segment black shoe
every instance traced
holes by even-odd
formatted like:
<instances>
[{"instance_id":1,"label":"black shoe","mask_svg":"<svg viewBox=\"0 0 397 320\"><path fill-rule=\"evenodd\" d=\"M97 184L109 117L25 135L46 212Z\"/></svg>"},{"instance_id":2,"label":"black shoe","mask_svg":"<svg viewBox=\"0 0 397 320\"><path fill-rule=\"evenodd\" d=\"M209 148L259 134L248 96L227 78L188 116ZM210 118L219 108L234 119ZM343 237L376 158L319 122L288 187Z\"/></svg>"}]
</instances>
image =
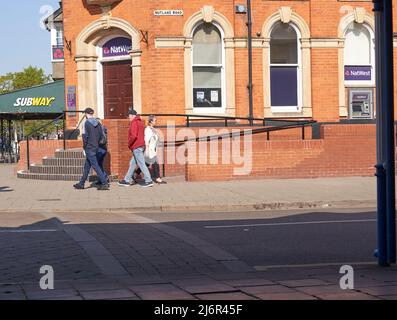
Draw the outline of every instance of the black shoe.
<instances>
[{"instance_id":1,"label":"black shoe","mask_svg":"<svg viewBox=\"0 0 397 320\"><path fill-rule=\"evenodd\" d=\"M79 183L75 184L72 186L76 189L80 190L84 189L84 185L83 185Z\"/></svg>"},{"instance_id":2,"label":"black shoe","mask_svg":"<svg viewBox=\"0 0 397 320\"><path fill-rule=\"evenodd\" d=\"M109 190L109 186L110 188L109 184L101 185L103 184L99 185L98 184L97 190Z\"/></svg>"},{"instance_id":3,"label":"black shoe","mask_svg":"<svg viewBox=\"0 0 397 320\"><path fill-rule=\"evenodd\" d=\"M154 182L157 184L167 184L167 182L162 180L163 181L159 181L155 180Z\"/></svg>"},{"instance_id":4,"label":"black shoe","mask_svg":"<svg viewBox=\"0 0 397 320\"><path fill-rule=\"evenodd\" d=\"M100 184L101 186L101 182L99 181L95 181L93 182L92 182L90 186L93 188L97 188Z\"/></svg>"},{"instance_id":5,"label":"black shoe","mask_svg":"<svg viewBox=\"0 0 397 320\"><path fill-rule=\"evenodd\" d=\"M121 186L126 187L130 187L131 185L131 184L124 180L120 180L119 182L118 180L118 185Z\"/></svg>"},{"instance_id":6,"label":"black shoe","mask_svg":"<svg viewBox=\"0 0 397 320\"><path fill-rule=\"evenodd\" d=\"M152 181L150 182L144 182L143 184L139 185L144 188L149 187L153 187L153 185L154 185Z\"/></svg>"}]
</instances>

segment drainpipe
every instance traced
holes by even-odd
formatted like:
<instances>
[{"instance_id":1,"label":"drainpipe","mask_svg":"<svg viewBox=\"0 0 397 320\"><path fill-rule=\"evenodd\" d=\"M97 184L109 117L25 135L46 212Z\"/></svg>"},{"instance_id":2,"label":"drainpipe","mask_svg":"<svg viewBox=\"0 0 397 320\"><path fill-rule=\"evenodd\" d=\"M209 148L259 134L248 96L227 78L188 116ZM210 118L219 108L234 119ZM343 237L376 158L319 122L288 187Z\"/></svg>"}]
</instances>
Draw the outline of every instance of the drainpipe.
<instances>
[{"instance_id":1,"label":"drainpipe","mask_svg":"<svg viewBox=\"0 0 397 320\"><path fill-rule=\"evenodd\" d=\"M252 70L253 69L252 62L252 15L251 4L251 0L247 0L247 13L248 19L247 23L248 31L248 56L249 66L248 64L249 72L249 81L248 85L249 95L249 118L250 118L249 122L252 127L253 123L253 91Z\"/></svg>"}]
</instances>

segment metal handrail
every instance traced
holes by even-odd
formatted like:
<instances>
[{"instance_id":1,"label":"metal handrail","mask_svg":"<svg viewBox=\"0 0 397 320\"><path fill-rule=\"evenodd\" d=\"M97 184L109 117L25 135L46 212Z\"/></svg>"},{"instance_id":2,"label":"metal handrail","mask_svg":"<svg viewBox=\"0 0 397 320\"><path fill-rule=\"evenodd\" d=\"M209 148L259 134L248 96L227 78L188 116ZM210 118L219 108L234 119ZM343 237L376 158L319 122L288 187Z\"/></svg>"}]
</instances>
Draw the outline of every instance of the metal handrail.
<instances>
[{"instance_id":1,"label":"metal handrail","mask_svg":"<svg viewBox=\"0 0 397 320\"><path fill-rule=\"evenodd\" d=\"M182 145L188 142L192 142L209 141L217 139L218 140L225 138L231 138L239 136L240 137L247 134L246 130L241 130L237 133L231 132L219 135L206 136L188 139L173 141L164 141L160 144L162 144L163 158L163 162L162 166L163 176L165 176L165 148L169 146L173 146L173 147ZM274 127L263 128L259 128L249 131L248 134L255 135L253 134L267 133L267 140L270 140L270 132L279 131L297 128L302 128L302 139L305 140L305 127L313 124L318 122L314 120L309 120L307 121L302 121L299 123L294 123L286 125Z\"/></svg>"},{"instance_id":2,"label":"metal handrail","mask_svg":"<svg viewBox=\"0 0 397 320\"><path fill-rule=\"evenodd\" d=\"M31 137L35 134L36 134L41 130L47 127L55 121L62 119L64 120L63 123L64 135L65 133L65 113L62 113L62 115L48 122L42 126L32 132L28 135L26 137L26 141L27 141L26 145L27 163L27 169L30 170L30 154L29 141Z\"/></svg>"},{"instance_id":3,"label":"metal handrail","mask_svg":"<svg viewBox=\"0 0 397 320\"><path fill-rule=\"evenodd\" d=\"M220 139L229 137L230 138L238 136L242 136L248 133L241 129L238 133L234 132L224 133L226 134L208 136L193 138L182 140L172 141L164 141L164 146L173 145L171 146L181 145L187 142L193 142L208 141L216 139ZM279 131L297 128L302 128L302 139L305 140L304 128L307 126L317 122L317 121L313 120L302 122L298 124L290 124L282 126L274 127L263 128L253 129L247 134L253 134L251 135L262 133L269 133L275 131ZM268 134L267 140L269 140L269 136Z\"/></svg>"},{"instance_id":4,"label":"metal handrail","mask_svg":"<svg viewBox=\"0 0 397 320\"><path fill-rule=\"evenodd\" d=\"M253 126L253 121L259 121L263 123L264 127L267 121L278 122L287 122L293 123L302 122L302 120L297 120L291 119L275 118L243 117L231 116L211 115L189 114L166 113L164 114L157 113L148 114L150 113L145 113L140 116L148 116L153 115L157 117L182 117L186 118L186 126L189 127L191 121L197 121L201 120L205 121L218 120L225 120L225 125L226 127L229 120L245 120L249 122L249 126ZM200 118L198 119L190 119L192 118ZM303 120L304 121L310 121L308 120Z\"/></svg>"}]
</instances>

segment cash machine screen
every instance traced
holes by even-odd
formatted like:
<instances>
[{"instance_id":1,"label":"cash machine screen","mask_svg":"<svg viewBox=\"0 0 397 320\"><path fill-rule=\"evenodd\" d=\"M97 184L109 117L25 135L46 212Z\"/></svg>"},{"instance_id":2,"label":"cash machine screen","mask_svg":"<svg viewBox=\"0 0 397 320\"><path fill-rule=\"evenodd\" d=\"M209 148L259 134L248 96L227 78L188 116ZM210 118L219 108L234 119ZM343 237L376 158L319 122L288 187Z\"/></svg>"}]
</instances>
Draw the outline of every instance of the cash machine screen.
<instances>
[{"instance_id":1,"label":"cash machine screen","mask_svg":"<svg viewBox=\"0 0 397 320\"><path fill-rule=\"evenodd\" d=\"M368 91L369 92L356 92L352 91L350 97L350 117L353 119L362 119L364 118L368 119L372 119L373 117L372 104L372 92Z\"/></svg>"}]
</instances>

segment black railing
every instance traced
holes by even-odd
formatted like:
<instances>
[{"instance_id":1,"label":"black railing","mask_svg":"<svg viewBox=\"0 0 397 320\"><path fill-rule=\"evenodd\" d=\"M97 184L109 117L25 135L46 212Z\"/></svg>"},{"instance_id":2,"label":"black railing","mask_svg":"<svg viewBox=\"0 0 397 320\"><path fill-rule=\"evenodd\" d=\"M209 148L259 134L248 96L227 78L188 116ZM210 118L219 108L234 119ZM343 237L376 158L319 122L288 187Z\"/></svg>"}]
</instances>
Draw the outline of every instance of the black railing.
<instances>
[{"instance_id":1,"label":"black railing","mask_svg":"<svg viewBox=\"0 0 397 320\"><path fill-rule=\"evenodd\" d=\"M152 114L157 117L163 116L170 117L184 116L187 120L187 127L189 127L189 117L198 117L204 121L217 119L215 120L224 119L225 121L225 127L227 127L227 121L233 119L247 120L251 123L254 121L262 121L264 127L260 128L255 128L248 130L239 130L239 132L232 132L216 135L210 135L187 139L174 141L164 141L162 144L163 158L163 162L162 166L163 176L165 176L165 148L171 146L173 147L182 145L188 142L199 142L217 140L228 138L240 137L249 134L253 135L257 134L266 133L266 140L270 141L270 132L280 131L301 128L301 134L302 140L305 140L305 128L318 122L314 120L306 120L302 121L289 119L258 118L229 117L217 116L184 115L171 114ZM266 122L283 122L284 124L276 126L266 127ZM142 116L147 116L147 114L142 114ZM208 117L208 119L204 118Z\"/></svg>"},{"instance_id":2,"label":"black railing","mask_svg":"<svg viewBox=\"0 0 397 320\"><path fill-rule=\"evenodd\" d=\"M266 122L275 122L294 123L298 123L303 121L301 120L288 119L278 118L266 118L252 117L254 118L246 117L227 116L215 115L210 115L188 114L174 114L170 113L164 114L158 114L154 113L152 114L141 114L141 116L146 116L153 115L157 117L180 117L185 118L186 127L190 127L192 122L200 121L204 122L209 121L217 121L221 120L222 123L224 123L225 127L228 127L230 121L247 121L246 125L251 126L255 126L255 122L259 122L261 126L266 126ZM242 123L237 125L242 126ZM310 121L308 120L302 120L305 121Z\"/></svg>"},{"instance_id":3,"label":"black railing","mask_svg":"<svg viewBox=\"0 0 397 320\"><path fill-rule=\"evenodd\" d=\"M62 135L63 145L63 150L67 150L66 139L67 141L66 132L66 114L69 113L84 113L84 111L63 111L62 115L61 115L54 119L46 123L26 136L26 151L27 169L30 170L30 149L29 142L30 138L36 134L40 131L49 126L55 122L62 119L63 121L63 131ZM83 117L78 124L76 128L72 132L69 136L73 136L73 134L78 128L85 117Z\"/></svg>"},{"instance_id":4,"label":"black railing","mask_svg":"<svg viewBox=\"0 0 397 320\"><path fill-rule=\"evenodd\" d=\"M7 119L0 117L0 163L16 163L19 159L19 145L12 139L13 132L12 119ZM8 123L5 126L5 120Z\"/></svg>"},{"instance_id":5,"label":"black railing","mask_svg":"<svg viewBox=\"0 0 397 320\"><path fill-rule=\"evenodd\" d=\"M181 145L187 142L201 142L214 140L216 139L231 138L239 136L243 136L251 134L252 135L263 133L267 133L267 140L270 140L270 132L287 130L291 129L302 128L302 140L306 139L305 138L305 127L310 126L317 122L313 120L309 120L307 121L302 121L299 123L295 123L279 126L273 127L252 129L248 131L246 130L241 130L238 132L231 132L218 135L205 136L187 139L174 141L171 142L167 141L164 142L165 146L171 145L174 146Z\"/></svg>"},{"instance_id":6,"label":"black railing","mask_svg":"<svg viewBox=\"0 0 397 320\"><path fill-rule=\"evenodd\" d=\"M62 119L64 124L63 127L64 129L65 127L65 113L62 114L62 115L46 123L27 135L26 138L26 156L27 166L27 170L30 170L30 148L29 141L31 137L38 133L42 130L53 124L55 122Z\"/></svg>"}]
</instances>

